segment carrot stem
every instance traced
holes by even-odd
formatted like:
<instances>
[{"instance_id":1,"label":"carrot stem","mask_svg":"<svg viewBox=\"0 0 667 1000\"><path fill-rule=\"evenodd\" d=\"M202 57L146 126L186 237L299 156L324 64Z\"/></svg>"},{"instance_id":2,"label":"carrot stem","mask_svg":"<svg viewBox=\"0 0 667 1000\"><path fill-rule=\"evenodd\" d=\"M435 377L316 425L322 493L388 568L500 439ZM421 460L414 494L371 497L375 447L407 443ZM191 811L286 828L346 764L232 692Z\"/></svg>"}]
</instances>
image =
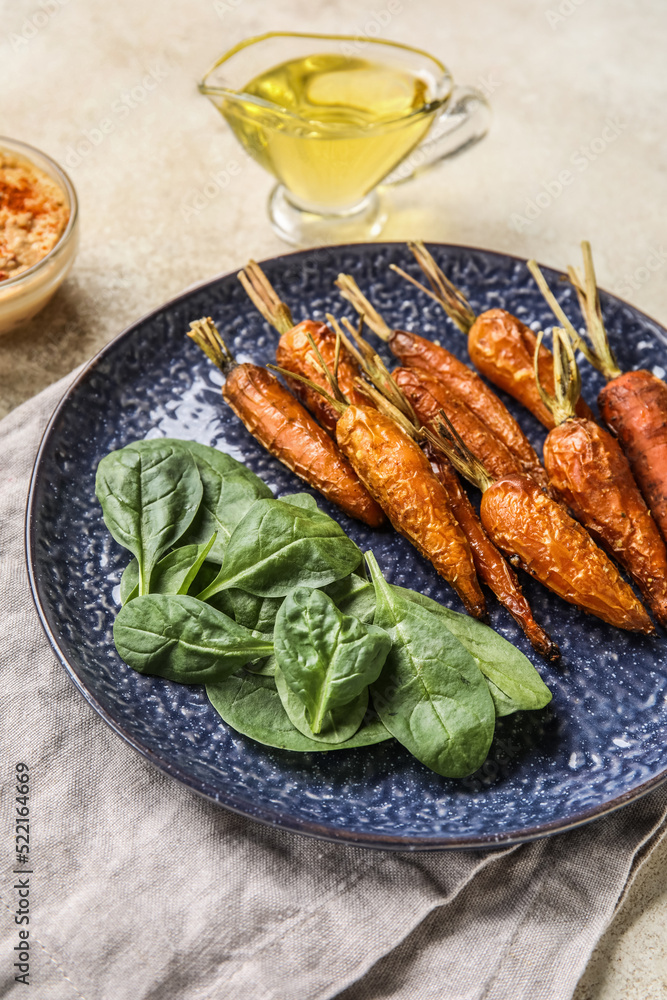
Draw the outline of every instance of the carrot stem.
<instances>
[{"instance_id":1,"label":"carrot stem","mask_svg":"<svg viewBox=\"0 0 667 1000\"><path fill-rule=\"evenodd\" d=\"M590 356L591 352L587 345L566 315L547 283L535 260L531 259L527 262L527 266L539 288L545 300L558 320L568 333L576 347L582 351L591 364L595 363Z\"/></svg>"},{"instance_id":2,"label":"carrot stem","mask_svg":"<svg viewBox=\"0 0 667 1000\"><path fill-rule=\"evenodd\" d=\"M568 277L576 292L592 346L586 357L604 376L608 381L622 374L609 343L603 320L590 243L583 240L581 245L584 262L584 280L582 280L579 272L572 266L568 267Z\"/></svg>"},{"instance_id":3,"label":"carrot stem","mask_svg":"<svg viewBox=\"0 0 667 1000\"><path fill-rule=\"evenodd\" d=\"M226 375L236 366L236 362L230 350L218 330L211 317L204 317L190 323L190 329L188 335L215 365Z\"/></svg>"},{"instance_id":4,"label":"carrot stem","mask_svg":"<svg viewBox=\"0 0 667 1000\"><path fill-rule=\"evenodd\" d=\"M413 440L420 441L422 437L421 428L416 417L412 420L407 417L404 412L392 403L382 391L372 384L365 382L361 379L357 379L357 388L368 396L378 411L394 420Z\"/></svg>"},{"instance_id":5,"label":"carrot stem","mask_svg":"<svg viewBox=\"0 0 667 1000\"><path fill-rule=\"evenodd\" d=\"M408 246L428 280L433 291L429 291L396 266L391 264L392 269L424 291L439 303L450 318L463 333L467 334L476 320L476 316L464 294L449 279L438 265L422 241L409 241Z\"/></svg>"},{"instance_id":6,"label":"carrot stem","mask_svg":"<svg viewBox=\"0 0 667 1000\"><path fill-rule=\"evenodd\" d=\"M266 364L267 368L280 374L289 379L295 379L303 383L323 396L336 411L339 415L345 412L349 404L342 402L335 398L322 387L318 385L311 380L300 374L272 364Z\"/></svg>"},{"instance_id":7,"label":"carrot stem","mask_svg":"<svg viewBox=\"0 0 667 1000\"><path fill-rule=\"evenodd\" d=\"M238 278L252 302L266 321L271 325L281 334L285 333L295 325L289 308L286 303L282 302L259 266L254 260L250 260L244 269L239 270Z\"/></svg>"},{"instance_id":8,"label":"carrot stem","mask_svg":"<svg viewBox=\"0 0 667 1000\"><path fill-rule=\"evenodd\" d=\"M393 332L382 317L363 294L352 277L346 274L340 273L335 283L342 295L364 319L373 332L385 342L391 338Z\"/></svg>"},{"instance_id":9,"label":"carrot stem","mask_svg":"<svg viewBox=\"0 0 667 1000\"><path fill-rule=\"evenodd\" d=\"M530 260L526 264L550 308L567 332L575 347L582 352L588 362L602 373L608 380L622 374L617 366L609 345L600 314L598 323L592 318L599 309L594 273L587 275L587 287L590 292L590 281L592 280L593 294L598 306L589 299L587 290L581 283L580 278L573 267L568 270L569 277L577 293L587 324L591 321L593 325L587 327L593 345L592 349L573 326L549 287L535 260ZM592 267L592 257L589 263Z\"/></svg>"},{"instance_id":10,"label":"carrot stem","mask_svg":"<svg viewBox=\"0 0 667 1000\"><path fill-rule=\"evenodd\" d=\"M357 332L348 320L343 319L343 323L358 345L357 351L346 337L346 343L353 350L362 370L374 385L391 403L395 410L399 412L415 427L419 428L419 421L410 402L398 386L380 357L361 335L362 322Z\"/></svg>"},{"instance_id":11,"label":"carrot stem","mask_svg":"<svg viewBox=\"0 0 667 1000\"><path fill-rule=\"evenodd\" d=\"M363 369L369 352L372 352L372 348L363 340L358 346L353 343L343 330L336 318L331 313L326 314L327 321L337 335L339 335L343 344L356 360L361 369ZM348 331L353 335L356 341L357 336L357 332L349 321L345 317L342 322ZM363 327L364 317L360 315L360 327Z\"/></svg>"},{"instance_id":12,"label":"carrot stem","mask_svg":"<svg viewBox=\"0 0 667 1000\"><path fill-rule=\"evenodd\" d=\"M337 332L336 338L335 353L335 373L332 373L329 367L324 359L318 346L315 342L310 332L307 332L306 337L314 352L317 365L325 376L332 390L333 395L339 403L343 403L347 406L349 402L339 387L337 380L337 374L338 361L340 353L340 336Z\"/></svg>"},{"instance_id":13,"label":"carrot stem","mask_svg":"<svg viewBox=\"0 0 667 1000\"><path fill-rule=\"evenodd\" d=\"M539 375L539 354L544 335L543 330L538 333L534 355L534 369L537 389L543 403L552 414L557 425L575 417L577 404L581 391L581 380L571 341L566 331L558 327L554 327L552 332L553 336L553 357L554 395L549 394L541 383Z\"/></svg>"},{"instance_id":14,"label":"carrot stem","mask_svg":"<svg viewBox=\"0 0 667 1000\"><path fill-rule=\"evenodd\" d=\"M485 467L469 450L443 410L440 410L438 416L438 430L434 431L427 427L422 427L422 435L431 445L446 456L458 471L473 485L485 492L493 482Z\"/></svg>"}]
</instances>

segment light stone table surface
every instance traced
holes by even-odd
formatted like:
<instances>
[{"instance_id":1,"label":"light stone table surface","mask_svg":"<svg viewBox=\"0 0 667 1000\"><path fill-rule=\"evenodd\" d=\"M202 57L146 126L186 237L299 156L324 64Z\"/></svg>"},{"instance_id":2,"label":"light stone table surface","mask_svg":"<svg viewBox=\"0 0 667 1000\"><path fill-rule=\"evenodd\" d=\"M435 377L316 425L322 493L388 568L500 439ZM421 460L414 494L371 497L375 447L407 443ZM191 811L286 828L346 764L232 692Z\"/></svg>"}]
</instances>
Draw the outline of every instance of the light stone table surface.
<instances>
[{"instance_id":1,"label":"light stone table surface","mask_svg":"<svg viewBox=\"0 0 667 1000\"><path fill-rule=\"evenodd\" d=\"M476 84L488 95L494 111L492 131L479 147L391 192L391 216L382 238L400 240L411 237L480 246L528 257L559 267L577 259L580 238L592 240L600 284L667 324L667 238L663 227L667 202L667 72L667 5L661 0L393 0L391 15L386 0L130 0L1 0L0 5L0 133L40 146L69 170L81 202L81 248L72 273L52 303L27 326L0 339L0 416L91 356L123 328L188 285L287 249L269 229L265 207L272 180L244 156L213 107L196 92L195 82L215 58L241 39L271 29L378 35L426 48L449 64L457 81ZM667 843L657 850L637 878L577 988L575 1000L656 1000L667 997ZM229 183L213 189L211 175L229 172Z\"/></svg>"}]
</instances>

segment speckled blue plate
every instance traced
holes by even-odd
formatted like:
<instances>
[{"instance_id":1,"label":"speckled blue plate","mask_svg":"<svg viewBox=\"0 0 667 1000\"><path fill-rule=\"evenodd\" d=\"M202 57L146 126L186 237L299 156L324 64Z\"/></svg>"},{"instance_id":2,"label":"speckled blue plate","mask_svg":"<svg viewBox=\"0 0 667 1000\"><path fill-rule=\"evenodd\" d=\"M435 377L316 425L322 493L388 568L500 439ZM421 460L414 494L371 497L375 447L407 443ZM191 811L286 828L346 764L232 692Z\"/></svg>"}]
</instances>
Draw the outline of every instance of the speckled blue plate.
<instances>
[{"instance_id":1,"label":"speckled blue plate","mask_svg":"<svg viewBox=\"0 0 667 1000\"><path fill-rule=\"evenodd\" d=\"M371 748L306 755L266 748L228 728L207 701L205 690L138 675L121 662L111 640L120 576L129 556L107 533L94 493L96 463L109 451L144 437L167 436L194 439L229 452L259 474L277 494L303 489L303 485L256 443L220 398L221 376L185 334L190 320L209 313L230 340L238 360L271 361L277 338L252 307L235 276L228 274L185 293L122 333L87 366L58 406L47 429L35 464L27 516L27 548L31 585L41 619L54 651L83 695L118 734L161 769L212 800L252 818L301 833L362 846L401 849L482 848L521 841L567 829L604 814L648 792L667 777L667 644L663 634L650 640L613 629L554 598L529 577L522 580L536 616L560 644L564 660L558 669L540 662L507 612L489 598L493 626L530 656L555 695L548 709L500 719L488 761L467 780L447 780L426 769L393 740ZM392 261L418 275L412 256L402 244L370 244L299 252L267 261L262 267L298 319L345 311L332 282L339 271L351 272L392 326L421 330L467 360L466 342L431 301L387 270ZM534 327L553 321L523 262L506 255L454 246L435 246L432 252L476 308L506 307ZM372 547L388 579L459 609L455 596L407 542L390 531L372 531L322 503L362 548ZM641 313L607 294L601 297L607 325L621 368L646 367L665 376L667 333ZM538 449L546 433L532 417L506 399ZM602 382L593 370L583 365L584 394L593 403ZM570 289L558 292L568 312L579 318ZM553 287L558 274L545 271Z\"/></svg>"}]
</instances>

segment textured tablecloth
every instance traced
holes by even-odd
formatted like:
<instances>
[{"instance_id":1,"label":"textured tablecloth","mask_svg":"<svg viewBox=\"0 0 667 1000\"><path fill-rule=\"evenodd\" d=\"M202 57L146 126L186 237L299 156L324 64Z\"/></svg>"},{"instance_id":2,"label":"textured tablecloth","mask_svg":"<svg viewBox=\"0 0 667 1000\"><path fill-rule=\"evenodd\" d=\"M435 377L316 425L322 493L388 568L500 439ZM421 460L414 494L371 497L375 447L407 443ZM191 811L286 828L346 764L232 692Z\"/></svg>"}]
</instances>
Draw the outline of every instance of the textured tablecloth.
<instances>
[{"instance_id":1,"label":"textured tablecloth","mask_svg":"<svg viewBox=\"0 0 667 1000\"><path fill-rule=\"evenodd\" d=\"M498 852L378 853L305 839L240 818L199 798L152 767L109 730L78 693L54 657L39 624L26 581L22 525L30 471L43 429L68 380L63 380L20 407L0 423L0 551L2 719L0 746L3 773L0 829L6 838L0 898L7 911L0 942L0 998L26 995L11 958L21 942L13 915L26 911L20 895L29 900L30 981L39 1000L313 1000L339 996L349 1000L565 1000L569 998L593 948L639 864L661 835L667 809L666 787L612 815L573 832ZM13 875L14 765L19 761L30 766L30 876Z\"/></svg>"}]
</instances>

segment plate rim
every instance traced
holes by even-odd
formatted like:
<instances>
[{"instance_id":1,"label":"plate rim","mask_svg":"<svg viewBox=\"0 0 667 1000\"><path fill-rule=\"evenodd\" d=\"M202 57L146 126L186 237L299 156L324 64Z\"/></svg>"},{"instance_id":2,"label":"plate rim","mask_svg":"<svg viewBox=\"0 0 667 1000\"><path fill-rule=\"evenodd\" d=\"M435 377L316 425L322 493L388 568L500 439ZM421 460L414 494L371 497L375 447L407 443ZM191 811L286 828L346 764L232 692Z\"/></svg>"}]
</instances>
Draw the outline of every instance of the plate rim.
<instances>
[{"instance_id":1,"label":"plate rim","mask_svg":"<svg viewBox=\"0 0 667 1000\"><path fill-rule=\"evenodd\" d=\"M240 268L218 274L190 285L174 296L132 322L105 344L90 358L67 388L53 410L41 437L31 472L24 517L25 560L31 594L41 626L57 659L78 691L114 733L135 751L159 770L209 801L251 820L289 832L342 845L369 849L413 852L452 850L486 850L521 844L568 831L609 815L646 795L667 781L667 762L660 773L603 804L580 811L564 821L556 820L503 833L454 837L390 836L378 833L366 833L295 818L286 811L264 807L253 809L250 802L227 793L222 795L207 782L194 780L188 773L164 759L120 726L81 680L61 648L51 626L35 569L36 500L39 487L42 460L62 414L79 387L119 342L132 335L137 328L178 305L194 293L238 274ZM298 256L320 254L332 250L358 250L368 252L368 248L405 247L405 239L359 243L332 244L294 250L263 259L258 263L269 264ZM425 241L427 248L484 254L525 264L525 258L518 255L465 244ZM617 295L599 289L663 333L667 346L667 330L661 323ZM565 273L540 262L539 269L560 277Z\"/></svg>"}]
</instances>

